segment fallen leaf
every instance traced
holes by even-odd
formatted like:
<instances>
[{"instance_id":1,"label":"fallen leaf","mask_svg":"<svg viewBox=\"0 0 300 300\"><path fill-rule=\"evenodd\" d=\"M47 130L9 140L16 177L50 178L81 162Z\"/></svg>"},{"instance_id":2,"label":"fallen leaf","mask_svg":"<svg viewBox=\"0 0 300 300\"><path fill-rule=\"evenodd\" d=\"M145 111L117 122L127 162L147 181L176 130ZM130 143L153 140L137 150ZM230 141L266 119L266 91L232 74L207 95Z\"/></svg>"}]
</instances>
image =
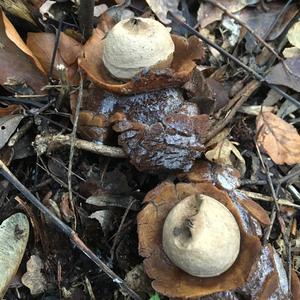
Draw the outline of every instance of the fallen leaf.
<instances>
[{"instance_id":1,"label":"fallen leaf","mask_svg":"<svg viewBox=\"0 0 300 300\"><path fill-rule=\"evenodd\" d=\"M106 209L104 210L100 210L93 213L89 216L89 218L94 219L96 219L100 224L103 232L106 237L110 231L111 231L113 222L112 223L113 216L113 212L110 210Z\"/></svg>"},{"instance_id":2,"label":"fallen leaf","mask_svg":"<svg viewBox=\"0 0 300 300\"><path fill-rule=\"evenodd\" d=\"M2 299L11 281L15 275L18 269L24 254L26 247L29 235L29 223L27 218L25 214L20 213L16 213L7 219L3 221L0 227L0 290L0 299Z\"/></svg>"},{"instance_id":3,"label":"fallen leaf","mask_svg":"<svg viewBox=\"0 0 300 300\"><path fill-rule=\"evenodd\" d=\"M274 84L286 86L298 92L300 92L299 78L300 78L300 57L296 57L292 58L289 58L284 61L285 62L285 66L284 67L283 63L279 63L271 68L270 71L265 78L266 81L270 84Z\"/></svg>"},{"instance_id":4,"label":"fallen leaf","mask_svg":"<svg viewBox=\"0 0 300 300\"><path fill-rule=\"evenodd\" d=\"M6 1L1 1L1 7L12 15L18 17L31 23L32 25L37 26L33 18L32 17L31 13L26 5L27 4L26 2L28 1L16 0L4 0Z\"/></svg>"},{"instance_id":5,"label":"fallen leaf","mask_svg":"<svg viewBox=\"0 0 300 300\"><path fill-rule=\"evenodd\" d=\"M47 283L45 277L41 271L43 269L43 265L42 261L40 257L36 255L32 255L26 264L27 270L27 272L23 275L21 280L24 285L30 289L31 296L32 295L37 295L42 293L46 290L47 286Z\"/></svg>"},{"instance_id":6,"label":"fallen leaf","mask_svg":"<svg viewBox=\"0 0 300 300\"><path fill-rule=\"evenodd\" d=\"M10 115L0 118L0 149L4 146L10 137L15 131L19 124L23 118L23 115Z\"/></svg>"},{"instance_id":7,"label":"fallen leaf","mask_svg":"<svg viewBox=\"0 0 300 300\"><path fill-rule=\"evenodd\" d=\"M69 75L69 79L72 79L72 75L76 72L77 68L77 59L81 52L82 47L80 43L75 40L62 32L60 38L57 51L54 62L53 77L59 79L61 71L58 70L58 65L63 64L67 68L72 70L67 70ZM55 46L55 34L51 33L40 32L36 33L32 32L27 34L27 45L34 54L38 59L46 72L49 73L51 64L53 50ZM74 70L70 69L73 68Z\"/></svg>"},{"instance_id":8,"label":"fallen leaf","mask_svg":"<svg viewBox=\"0 0 300 300\"><path fill-rule=\"evenodd\" d=\"M224 140L219 142L213 149L206 152L205 156L209 161L217 163L223 165L228 165L233 167L237 169L240 173L242 175L245 173L246 169L245 161L236 147L235 144L227 139Z\"/></svg>"},{"instance_id":9,"label":"fallen leaf","mask_svg":"<svg viewBox=\"0 0 300 300\"><path fill-rule=\"evenodd\" d=\"M181 12L178 9L179 0L174 0L170 1L166 0L146 0L147 3L151 9L159 19L159 20L165 24L170 24L171 20L167 18L167 15L168 11L169 11L176 15L182 16Z\"/></svg>"},{"instance_id":10,"label":"fallen leaf","mask_svg":"<svg viewBox=\"0 0 300 300\"><path fill-rule=\"evenodd\" d=\"M270 112L266 112L261 114L257 118L256 123L257 141L258 145L267 153L276 164L283 164L285 163L290 165L293 164L300 163L300 137L295 127Z\"/></svg>"},{"instance_id":11,"label":"fallen leaf","mask_svg":"<svg viewBox=\"0 0 300 300\"><path fill-rule=\"evenodd\" d=\"M47 83L47 79L44 73L38 68L34 59L32 56L25 52L23 48L19 48L19 44L17 44L11 40L7 33L7 25L9 21L5 17L1 10L0 13L0 70L1 68L0 77L0 84L3 86L12 87L16 85L27 85L37 93L41 93L41 88ZM13 28L12 24L10 28ZM20 41L22 39L19 37Z\"/></svg>"},{"instance_id":12,"label":"fallen leaf","mask_svg":"<svg viewBox=\"0 0 300 300\"><path fill-rule=\"evenodd\" d=\"M300 21L298 21L290 28L287 34L287 37L290 43L291 44L299 49L300 49Z\"/></svg>"},{"instance_id":13,"label":"fallen leaf","mask_svg":"<svg viewBox=\"0 0 300 300\"><path fill-rule=\"evenodd\" d=\"M287 58L300 57L300 48L295 47L291 47L289 48L285 48L282 53L285 58Z\"/></svg>"},{"instance_id":14,"label":"fallen leaf","mask_svg":"<svg viewBox=\"0 0 300 300\"><path fill-rule=\"evenodd\" d=\"M224 13L222 10L209 3L204 3L202 2L198 11L197 15L197 19L200 24L200 27L203 28L212 23L221 19ZM239 11L248 5L250 5L254 4L258 2L258 0L242 0L236 1L228 0L224 0L218 3L222 4L229 12L234 13Z\"/></svg>"},{"instance_id":15,"label":"fallen leaf","mask_svg":"<svg viewBox=\"0 0 300 300\"><path fill-rule=\"evenodd\" d=\"M1 12L5 29L5 32L8 38L21 50L25 53L32 58L35 64L40 70L40 71L44 72L44 71L40 63L36 57L35 57L31 51L26 45L22 38L21 38L19 34L13 25L10 21L6 16L2 10Z\"/></svg>"},{"instance_id":16,"label":"fallen leaf","mask_svg":"<svg viewBox=\"0 0 300 300\"><path fill-rule=\"evenodd\" d=\"M288 9L280 16L272 30L270 34L266 37L265 36L269 31L275 19L279 14L282 10L284 3L280 3L278 1L268 4L268 11L263 11L260 6L252 7L248 7L242 10L239 16L238 16L240 20L247 24L252 30L262 38L267 38L268 41L271 41L275 39L284 31L291 21L295 16L297 14L298 10L296 5L290 5Z\"/></svg>"},{"instance_id":17,"label":"fallen leaf","mask_svg":"<svg viewBox=\"0 0 300 300\"><path fill-rule=\"evenodd\" d=\"M259 221L262 225L267 226L271 224L270 218L269 217L266 211L258 204L254 201L250 199L245 198L241 199L238 198L238 201L244 209L246 209L250 215Z\"/></svg>"}]
</instances>

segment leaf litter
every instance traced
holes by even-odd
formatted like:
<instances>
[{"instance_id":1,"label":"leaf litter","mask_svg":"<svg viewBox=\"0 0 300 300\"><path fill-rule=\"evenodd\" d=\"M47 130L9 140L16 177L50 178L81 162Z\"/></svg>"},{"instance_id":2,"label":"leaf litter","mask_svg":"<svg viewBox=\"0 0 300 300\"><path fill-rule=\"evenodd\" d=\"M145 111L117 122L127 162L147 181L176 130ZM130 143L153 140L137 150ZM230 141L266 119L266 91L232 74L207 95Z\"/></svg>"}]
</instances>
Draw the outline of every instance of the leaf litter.
<instances>
[{"instance_id":1,"label":"leaf litter","mask_svg":"<svg viewBox=\"0 0 300 300\"><path fill-rule=\"evenodd\" d=\"M297 167L300 162L299 111L299 22L296 17L300 10L295 4L283 1L187 1L136 0L132 1L104 1L83 11L78 1L52 1L45 11L41 1L19 3L16 10L4 4L0 20L0 68L0 116L1 129L0 150L1 192L0 197L1 221L21 211L27 215L34 227L22 230L19 224L11 234L30 234L29 242L13 247L15 251L0 261L0 268L11 268L0 293L9 298L29 299L46 293L51 297L109 299L154 299L195 297L208 300L227 299L298 299L300 295L299 271L299 171ZM163 219L174 203L198 193L208 194L227 206L238 223L243 238L238 258L229 271L214 278L194 278L173 265L164 252L161 239ZM132 26L129 31L139 30L141 24L135 17L152 18L168 26L175 48L170 64L145 69L129 80L118 79L107 70L103 59L105 42L112 27L120 21L129 18ZM39 209L47 212L43 215L29 203L36 196ZM14 238L0 239L0 249ZM65 226L62 233L52 224L56 223ZM22 201L18 196L18 188L26 194ZM82 249L83 242L87 245L83 253L72 246ZM13 287L18 284L18 293Z\"/></svg>"}]
</instances>

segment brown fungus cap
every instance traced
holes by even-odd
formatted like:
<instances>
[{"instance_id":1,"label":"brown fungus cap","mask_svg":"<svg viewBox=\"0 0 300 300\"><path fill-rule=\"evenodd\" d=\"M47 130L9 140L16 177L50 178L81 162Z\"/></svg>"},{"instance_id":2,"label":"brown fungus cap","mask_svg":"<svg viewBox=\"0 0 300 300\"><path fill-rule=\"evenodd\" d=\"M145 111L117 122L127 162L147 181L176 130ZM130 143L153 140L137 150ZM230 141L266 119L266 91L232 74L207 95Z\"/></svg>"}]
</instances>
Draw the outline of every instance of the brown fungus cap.
<instances>
[{"instance_id":1,"label":"brown fungus cap","mask_svg":"<svg viewBox=\"0 0 300 300\"><path fill-rule=\"evenodd\" d=\"M146 196L145 201L148 205L138 214L139 251L141 256L145 257L144 263L145 269L150 278L155 279L152 283L153 288L160 293L169 297L186 298L191 298L200 297L223 291L235 289L244 285L247 279L251 269L257 258L260 250L260 242L258 238L252 235L247 234L243 228L240 216L236 208L226 192L220 190L210 183L200 183L196 184L188 183L180 183L175 185L166 181L151 191ZM217 276L208 278L201 278L190 275L177 267L172 263L163 250L162 241L162 233L165 220L172 208L180 201L187 197L196 194L204 194L217 200L225 206L233 215L238 225L241 237L239 254L233 265L225 272Z\"/></svg>"},{"instance_id":2,"label":"brown fungus cap","mask_svg":"<svg viewBox=\"0 0 300 300\"><path fill-rule=\"evenodd\" d=\"M107 72L102 59L103 55L103 50L105 42L104 39L105 34L98 28L97 28L90 39L89 39L84 46L82 55L79 59L79 65L95 83L105 90L120 94L130 94L154 90L169 87L181 86L189 79L196 64L195 64L194 60L203 60L204 54L204 50L200 41L194 36L187 39L183 37L175 35L172 35L172 39L175 47L173 58L170 68L150 71L145 74L142 73L138 75L133 79L125 83L123 83L115 79Z\"/></svg>"}]
</instances>

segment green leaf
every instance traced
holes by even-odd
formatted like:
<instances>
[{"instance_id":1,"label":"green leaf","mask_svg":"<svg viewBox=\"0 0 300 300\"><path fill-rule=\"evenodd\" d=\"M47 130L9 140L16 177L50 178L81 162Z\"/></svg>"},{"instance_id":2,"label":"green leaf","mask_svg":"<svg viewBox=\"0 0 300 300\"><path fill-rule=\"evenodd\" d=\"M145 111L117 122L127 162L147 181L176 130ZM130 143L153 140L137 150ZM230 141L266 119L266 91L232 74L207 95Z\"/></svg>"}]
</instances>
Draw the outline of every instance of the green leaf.
<instances>
[{"instance_id":1,"label":"green leaf","mask_svg":"<svg viewBox=\"0 0 300 300\"><path fill-rule=\"evenodd\" d=\"M160 300L160 298L158 294L156 292L155 294L151 296L149 300Z\"/></svg>"}]
</instances>

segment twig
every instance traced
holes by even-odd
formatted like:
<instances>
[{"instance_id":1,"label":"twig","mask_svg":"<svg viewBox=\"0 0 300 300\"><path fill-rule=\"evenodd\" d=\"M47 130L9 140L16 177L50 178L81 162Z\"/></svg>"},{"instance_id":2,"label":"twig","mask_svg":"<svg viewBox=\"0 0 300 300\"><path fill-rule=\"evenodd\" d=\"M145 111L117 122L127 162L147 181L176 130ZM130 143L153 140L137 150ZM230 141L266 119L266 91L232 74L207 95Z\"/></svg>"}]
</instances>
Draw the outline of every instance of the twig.
<instances>
[{"instance_id":1,"label":"twig","mask_svg":"<svg viewBox=\"0 0 300 300\"><path fill-rule=\"evenodd\" d=\"M98 144L79 139L75 139L75 142L74 146L79 149L91 152L97 154L110 157L119 158L128 158L122 148ZM45 136L37 135L34 144L35 149L38 155L41 155L47 151L47 148L52 148L59 147L67 145L70 145L70 135L47 135Z\"/></svg>"},{"instance_id":2,"label":"twig","mask_svg":"<svg viewBox=\"0 0 300 300\"><path fill-rule=\"evenodd\" d=\"M59 44L61 31L62 31L62 28L64 17L63 15L59 21L59 25L56 31L55 41L54 48L52 54L50 68L48 76L48 81L51 82L53 73L54 65L57 52Z\"/></svg>"},{"instance_id":3,"label":"twig","mask_svg":"<svg viewBox=\"0 0 300 300\"><path fill-rule=\"evenodd\" d=\"M254 192L252 192L248 191L240 189L238 190L240 191L246 195L250 198L263 201L269 202L273 202L273 198L269 196ZM281 198L277 201L279 205L285 205L283 206L293 207L299 210L300 210L300 205L294 203L286 199L281 199Z\"/></svg>"},{"instance_id":4,"label":"twig","mask_svg":"<svg viewBox=\"0 0 300 300\"><path fill-rule=\"evenodd\" d=\"M5 165L0 159L0 173L17 189L35 206L52 221L55 226L66 235L67 235L74 244L79 249L97 265L104 272L116 283L122 288L134 299L141 300L140 296L135 293L120 277L116 274L97 256L89 249L79 237L77 233L63 222L53 213L46 207L25 187L13 174Z\"/></svg>"},{"instance_id":5,"label":"twig","mask_svg":"<svg viewBox=\"0 0 300 300\"><path fill-rule=\"evenodd\" d=\"M242 26L248 31L261 43L271 52L276 56L276 58L280 60L281 61L283 61L283 58L277 53L275 49L262 39L259 35L255 33L255 31L244 22L236 16L227 10L227 8L221 4L214 0L204 0L207 2L212 4L220 9L231 18L235 20L236 22Z\"/></svg>"},{"instance_id":6,"label":"twig","mask_svg":"<svg viewBox=\"0 0 300 300\"><path fill-rule=\"evenodd\" d=\"M119 239L119 237L121 230L122 229L127 216L133 204L134 204L138 201L135 199L130 202L125 211L122 218L118 229L115 237L114 240L113 244L110 251L111 256L111 260L113 263L114 257L115 249L117 245L117 243Z\"/></svg>"},{"instance_id":7,"label":"twig","mask_svg":"<svg viewBox=\"0 0 300 300\"><path fill-rule=\"evenodd\" d=\"M210 3L215 6L222 10L226 14L233 19L239 24L245 28L248 31L261 43L282 63L287 72L295 76L297 76L297 74L294 74L286 64L283 58L277 53L275 49L271 46L262 38L258 35L255 32L255 31L244 22L233 14L229 12L226 8L226 7L214 0L204 0L209 3Z\"/></svg>"},{"instance_id":8,"label":"twig","mask_svg":"<svg viewBox=\"0 0 300 300\"><path fill-rule=\"evenodd\" d=\"M290 265L290 258L291 260L289 249L289 242L288 238L286 234L286 226L284 221L282 217L278 202L278 198L277 196L279 189L279 185L277 188L277 192L275 192L274 186L272 181L268 167L264 162L262 157L257 143L255 143L258 154L259 157L262 164L263 169L267 177L267 182L268 182L273 200L274 205L276 210L276 214L279 225L282 235L285 246L286 253L288 264L289 267ZM289 279L288 281L288 284L289 288L288 290L289 296L291 291L290 289L291 283ZM290 270L288 268L288 275L290 274Z\"/></svg>"},{"instance_id":9,"label":"twig","mask_svg":"<svg viewBox=\"0 0 300 300\"><path fill-rule=\"evenodd\" d=\"M82 74L80 71L80 79L79 90L77 100L75 113L72 132L70 136L70 151L69 155L68 176L68 184L69 200L71 207L72 210L74 214L74 229L76 229L77 225L77 221L75 207L73 199L72 188L72 169L74 153L76 134L77 132L78 122L80 111L83 95L83 81Z\"/></svg>"},{"instance_id":10,"label":"twig","mask_svg":"<svg viewBox=\"0 0 300 300\"><path fill-rule=\"evenodd\" d=\"M68 189L68 185L63 181L49 171L46 166L43 160L41 159L40 158L42 165L37 162L36 166L40 168L45 172L56 182L66 189ZM74 194L85 201L86 199L86 198L77 192L75 191L73 191Z\"/></svg>"},{"instance_id":11,"label":"twig","mask_svg":"<svg viewBox=\"0 0 300 300\"><path fill-rule=\"evenodd\" d=\"M299 169L295 171L282 177L278 179L273 179L273 183L282 185L283 184L287 181L296 177L300 175L300 169ZM245 180L241 180L241 185L266 185L267 183L267 181L265 180L255 180L243 179Z\"/></svg>"},{"instance_id":12,"label":"twig","mask_svg":"<svg viewBox=\"0 0 300 300\"><path fill-rule=\"evenodd\" d=\"M213 125L211 130L205 138L204 143L205 143L211 139L216 135L229 124L231 120L242 105L259 86L260 84L261 83L255 80L253 80L245 86L231 101L233 103L229 103L230 107L234 102L236 104L235 105L226 116L225 118ZM226 107L229 109L228 105Z\"/></svg>"},{"instance_id":13,"label":"twig","mask_svg":"<svg viewBox=\"0 0 300 300\"><path fill-rule=\"evenodd\" d=\"M197 31L184 22L171 12L169 10L169 13L176 22L187 29L196 36L212 47L218 51L222 54L230 59L245 70L255 78L257 79L275 91L300 108L300 103L294 98L286 93L278 87L265 81L264 77L243 63L238 59L234 56L223 49L223 48L216 44L212 42L207 38Z\"/></svg>"},{"instance_id":14,"label":"twig","mask_svg":"<svg viewBox=\"0 0 300 300\"><path fill-rule=\"evenodd\" d=\"M274 28L278 21L281 17L287 10L289 6L293 0L288 0L287 2L276 17L270 26L268 30L265 34L264 38L267 39Z\"/></svg>"},{"instance_id":15,"label":"twig","mask_svg":"<svg viewBox=\"0 0 300 300\"><path fill-rule=\"evenodd\" d=\"M78 12L80 28L83 34L85 41L92 35L93 29L93 23L94 11L95 1L93 0L81 0L80 3Z\"/></svg>"}]
</instances>

